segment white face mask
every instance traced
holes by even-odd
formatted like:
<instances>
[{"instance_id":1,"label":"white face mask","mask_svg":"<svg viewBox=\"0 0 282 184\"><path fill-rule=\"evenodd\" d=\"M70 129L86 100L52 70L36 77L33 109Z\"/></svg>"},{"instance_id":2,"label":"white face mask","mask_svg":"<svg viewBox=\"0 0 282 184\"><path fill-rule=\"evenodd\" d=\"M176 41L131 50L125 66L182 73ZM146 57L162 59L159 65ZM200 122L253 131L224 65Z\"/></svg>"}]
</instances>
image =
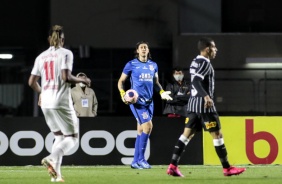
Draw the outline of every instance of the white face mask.
<instances>
[{"instance_id":1,"label":"white face mask","mask_svg":"<svg viewBox=\"0 0 282 184\"><path fill-rule=\"evenodd\" d=\"M79 83L80 87L84 87L87 86L83 83Z\"/></svg>"},{"instance_id":2,"label":"white face mask","mask_svg":"<svg viewBox=\"0 0 282 184\"><path fill-rule=\"evenodd\" d=\"M177 75L173 75L175 80L178 81L182 81L184 76L183 74L175 74Z\"/></svg>"}]
</instances>

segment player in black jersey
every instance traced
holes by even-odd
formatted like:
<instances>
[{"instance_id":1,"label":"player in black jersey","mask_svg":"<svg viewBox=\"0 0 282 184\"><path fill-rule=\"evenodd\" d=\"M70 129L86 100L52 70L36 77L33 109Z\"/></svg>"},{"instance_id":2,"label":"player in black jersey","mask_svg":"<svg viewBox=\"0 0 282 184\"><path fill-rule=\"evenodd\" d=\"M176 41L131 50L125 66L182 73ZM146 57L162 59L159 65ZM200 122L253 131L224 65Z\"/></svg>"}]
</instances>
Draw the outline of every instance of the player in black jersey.
<instances>
[{"instance_id":1,"label":"player in black jersey","mask_svg":"<svg viewBox=\"0 0 282 184\"><path fill-rule=\"evenodd\" d=\"M210 59L214 59L218 50L217 49L214 41L210 38L201 38L198 42L198 47L200 54L192 62L190 66L191 84L191 91L187 109L188 113L185 124L184 132L180 137L175 146L171 162L167 170L167 174L174 176L184 177L178 168L178 163L183 152L185 148L196 132L196 131L201 129L203 127L205 131L209 131L213 139L213 143L217 154L223 167L223 174L226 176L236 175L240 174L246 170L245 168L239 168L231 166L230 165L227 158L227 153L222 134L221 129L220 121L213 101L214 87L214 70L210 61Z\"/></svg>"}]
</instances>

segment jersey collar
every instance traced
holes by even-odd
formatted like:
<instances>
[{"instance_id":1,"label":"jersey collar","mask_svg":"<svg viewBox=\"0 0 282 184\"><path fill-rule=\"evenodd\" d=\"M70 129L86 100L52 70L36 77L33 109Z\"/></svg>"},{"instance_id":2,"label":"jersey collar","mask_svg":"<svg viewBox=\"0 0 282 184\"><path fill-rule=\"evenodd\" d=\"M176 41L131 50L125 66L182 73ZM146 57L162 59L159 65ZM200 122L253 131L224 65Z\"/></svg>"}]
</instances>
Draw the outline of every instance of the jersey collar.
<instances>
[{"instance_id":1,"label":"jersey collar","mask_svg":"<svg viewBox=\"0 0 282 184\"><path fill-rule=\"evenodd\" d=\"M201 55L199 55L195 58L198 59L203 59L209 62L211 61L207 58Z\"/></svg>"},{"instance_id":2,"label":"jersey collar","mask_svg":"<svg viewBox=\"0 0 282 184\"><path fill-rule=\"evenodd\" d=\"M150 60L148 58L146 62L144 62L140 61L139 58L136 58L137 60L138 61L142 63L146 63Z\"/></svg>"}]
</instances>

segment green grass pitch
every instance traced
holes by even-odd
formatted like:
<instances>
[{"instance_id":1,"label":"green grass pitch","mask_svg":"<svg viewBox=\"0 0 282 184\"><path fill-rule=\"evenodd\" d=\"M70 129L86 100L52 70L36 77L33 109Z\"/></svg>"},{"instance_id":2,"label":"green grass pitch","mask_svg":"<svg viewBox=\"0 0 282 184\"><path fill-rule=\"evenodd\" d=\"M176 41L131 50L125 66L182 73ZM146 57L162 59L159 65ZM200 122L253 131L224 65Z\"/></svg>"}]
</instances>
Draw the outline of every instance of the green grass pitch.
<instances>
[{"instance_id":1,"label":"green grass pitch","mask_svg":"<svg viewBox=\"0 0 282 184\"><path fill-rule=\"evenodd\" d=\"M95 183L100 184L151 184L185 184L200 184L204 183L213 184L282 184L282 167L278 165L244 166L248 169L243 174L236 176L227 177L223 176L221 167L217 166L193 166L181 165L180 170L186 176L183 178L173 177L166 174L167 165L153 165L153 169L136 170L132 169L128 166L62 166L62 174L64 177L66 183L81 184ZM16 166L12 167L6 166L0 166L0 183L3 184L36 184L52 183L46 169L42 166Z\"/></svg>"}]
</instances>

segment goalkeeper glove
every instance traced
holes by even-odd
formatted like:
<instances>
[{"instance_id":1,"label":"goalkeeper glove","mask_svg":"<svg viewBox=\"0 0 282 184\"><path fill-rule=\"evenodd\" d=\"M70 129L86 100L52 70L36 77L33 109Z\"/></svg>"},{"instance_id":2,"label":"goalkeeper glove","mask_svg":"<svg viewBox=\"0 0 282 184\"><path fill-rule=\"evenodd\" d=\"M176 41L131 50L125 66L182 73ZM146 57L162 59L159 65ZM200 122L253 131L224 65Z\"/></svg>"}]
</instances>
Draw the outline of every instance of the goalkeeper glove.
<instances>
[{"instance_id":1,"label":"goalkeeper glove","mask_svg":"<svg viewBox=\"0 0 282 184\"><path fill-rule=\"evenodd\" d=\"M160 93L162 99L165 100L173 100L170 96L169 94L171 94L171 91L166 91L162 90L158 93Z\"/></svg>"},{"instance_id":2,"label":"goalkeeper glove","mask_svg":"<svg viewBox=\"0 0 282 184\"><path fill-rule=\"evenodd\" d=\"M121 90L120 91L120 95L122 100L125 104L129 104L125 101L124 97L125 95L125 91L123 89Z\"/></svg>"}]
</instances>

